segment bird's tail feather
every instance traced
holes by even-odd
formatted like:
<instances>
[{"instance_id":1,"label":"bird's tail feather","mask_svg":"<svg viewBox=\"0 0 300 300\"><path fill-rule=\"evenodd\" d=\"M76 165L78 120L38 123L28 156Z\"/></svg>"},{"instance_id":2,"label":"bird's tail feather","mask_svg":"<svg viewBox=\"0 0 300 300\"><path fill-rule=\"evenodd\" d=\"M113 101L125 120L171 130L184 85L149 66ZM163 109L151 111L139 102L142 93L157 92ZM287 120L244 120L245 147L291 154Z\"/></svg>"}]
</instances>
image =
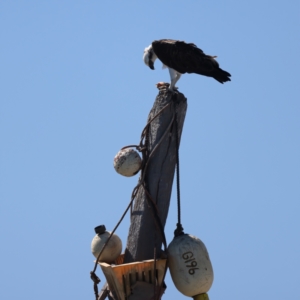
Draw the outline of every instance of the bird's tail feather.
<instances>
[{"instance_id":1,"label":"bird's tail feather","mask_svg":"<svg viewBox=\"0 0 300 300\"><path fill-rule=\"evenodd\" d=\"M231 74L225 71L220 68L218 69L217 69L213 77L215 79L221 83L223 84L224 82L231 81L230 77L231 75Z\"/></svg>"}]
</instances>

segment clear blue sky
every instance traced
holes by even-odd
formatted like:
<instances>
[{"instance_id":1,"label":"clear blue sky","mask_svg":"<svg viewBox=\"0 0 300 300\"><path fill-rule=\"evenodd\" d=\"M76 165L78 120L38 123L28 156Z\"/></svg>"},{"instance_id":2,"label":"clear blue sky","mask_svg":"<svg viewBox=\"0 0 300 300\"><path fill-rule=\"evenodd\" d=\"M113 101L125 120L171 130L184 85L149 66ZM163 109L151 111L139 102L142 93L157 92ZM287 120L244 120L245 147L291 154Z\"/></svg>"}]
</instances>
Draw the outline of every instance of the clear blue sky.
<instances>
[{"instance_id":1,"label":"clear blue sky","mask_svg":"<svg viewBox=\"0 0 300 300\"><path fill-rule=\"evenodd\" d=\"M168 70L161 70L161 62L155 61L155 72L146 67L142 60L143 49L156 39L171 38L193 42L208 54L217 55L221 67L232 74L232 81L223 85L212 79L195 75L184 75L178 83L179 89L188 99L188 110L180 149L181 167L182 221L185 231L202 239L209 251L216 278L209 293L211 300L298 299L300 292L299 278L300 260L300 134L300 87L299 74L300 32L299 1L103 1L4 1L0 3L1 46L0 51L0 130L1 144L0 261L0 299L95 299L89 274L93 267L93 257L89 249L96 225L105 224L109 230L114 227L128 203L138 177L123 178L113 170L113 158L122 146L137 143L157 93L155 82L169 80ZM166 228L167 241L172 240L176 222L176 196L173 192ZM163 299L187 299L176 290L168 276L166 293ZM125 246L129 225L127 215L117 232ZM104 284L105 279L100 269L97 273Z\"/></svg>"}]
</instances>

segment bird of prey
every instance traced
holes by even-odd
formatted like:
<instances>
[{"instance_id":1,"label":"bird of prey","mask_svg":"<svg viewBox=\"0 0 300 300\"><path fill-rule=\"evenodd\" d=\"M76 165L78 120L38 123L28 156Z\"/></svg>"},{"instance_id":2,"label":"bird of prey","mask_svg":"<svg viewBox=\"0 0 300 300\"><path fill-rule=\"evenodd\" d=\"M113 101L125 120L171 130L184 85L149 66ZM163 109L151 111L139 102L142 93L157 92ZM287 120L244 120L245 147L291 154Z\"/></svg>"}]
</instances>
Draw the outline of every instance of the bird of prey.
<instances>
[{"instance_id":1,"label":"bird of prey","mask_svg":"<svg viewBox=\"0 0 300 300\"><path fill-rule=\"evenodd\" d=\"M176 88L175 85L180 78L182 74L189 73L195 73L201 75L211 77L223 84L225 82L230 81L231 74L221 69L217 61L215 60L216 56L207 55L193 43L185 43L184 41L180 41L168 39L154 40L151 45L145 48L143 57L144 63L154 71L154 63L157 58L163 63L163 67L167 67L169 70L171 82L169 89L173 92Z\"/></svg>"}]
</instances>

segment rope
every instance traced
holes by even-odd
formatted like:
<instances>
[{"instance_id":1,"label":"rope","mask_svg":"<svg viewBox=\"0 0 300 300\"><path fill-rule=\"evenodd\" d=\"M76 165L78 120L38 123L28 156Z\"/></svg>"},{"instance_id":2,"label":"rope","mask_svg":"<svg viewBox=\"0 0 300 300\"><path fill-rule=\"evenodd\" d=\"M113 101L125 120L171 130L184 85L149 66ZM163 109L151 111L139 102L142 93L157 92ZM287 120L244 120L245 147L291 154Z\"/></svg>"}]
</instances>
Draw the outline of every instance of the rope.
<instances>
[{"instance_id":1,"label":"rope","mask_svg":"<svg viewBox=\"0 0 300 300\"><path fill-rule=\"evenodd\" d=\"M183 234L183 228L181 222L181 210L180 191L180 174L179 155L179 140L178 121L178 117L176 107L176 103L175 106L175 133L176 153L176 177L177 197L177 204L178 210L177 208L178 214L178 218L177 227L174 232L174 236L178 236Z\"/></svg>"}]
</instances>

